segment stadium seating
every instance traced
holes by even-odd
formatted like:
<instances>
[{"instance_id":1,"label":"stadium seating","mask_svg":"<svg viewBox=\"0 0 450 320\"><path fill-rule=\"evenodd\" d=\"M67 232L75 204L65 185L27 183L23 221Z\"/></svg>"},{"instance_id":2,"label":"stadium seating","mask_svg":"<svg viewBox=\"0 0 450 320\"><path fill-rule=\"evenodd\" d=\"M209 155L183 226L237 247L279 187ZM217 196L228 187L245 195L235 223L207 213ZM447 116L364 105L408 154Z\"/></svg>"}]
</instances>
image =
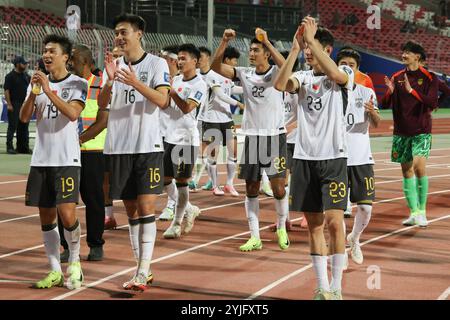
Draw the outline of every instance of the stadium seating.
<instances>
[{"instance_id":1,"label":"stadium seating","mask_svg":"<svg viewBox=\"0 0 450 320\"><path fill-rule=\"evenodd\" d=\"M355 6L343 0L320 0L319 4L320 20L322 24L329 27L333 25L333 14L337 9L342 14L354 13L358 17L359 22L353 26L341 24L336 28L332 30L338 40L347 44L352 44L369 50L386 57L393 57L398 60L401 53L401 45L409 40L413 39L421 43L425 48L428 54L427 63L431 70L449 74L450 72L450 43L449 38L435 33L429 32L422 28L417 28L417 32L413 34L399 32L405 22L394 19L381 18L381 30L369 30L366 25L366 21L369 16L364 8ZM405 5L399 4L400 8L404 8L407 13L412 15L413 9L406 10L406 8L418 8ZM386 3L397 3L401 1L388 1Z\"/></svg>"},{"instance_id":2,"label":"stadium seating","mask_svg":"<svg viewBox=\"0 0 450 320\"><path fill-rule=\"evenodd\" d=\"M18 7L0 6L0 22L7 24L33 25L61 27L65 27L65 19L50 13L45 13L38 9L33 9Z\"/></svg>"}]
</instances>

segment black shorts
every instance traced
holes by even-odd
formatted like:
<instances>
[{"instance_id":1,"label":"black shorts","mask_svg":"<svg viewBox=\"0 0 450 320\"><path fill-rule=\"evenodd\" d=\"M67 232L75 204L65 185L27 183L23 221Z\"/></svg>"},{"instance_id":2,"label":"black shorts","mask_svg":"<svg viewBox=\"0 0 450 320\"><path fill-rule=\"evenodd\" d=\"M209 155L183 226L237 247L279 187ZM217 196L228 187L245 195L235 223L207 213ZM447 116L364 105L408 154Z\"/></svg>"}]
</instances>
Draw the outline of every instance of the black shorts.
<instances>
[{"instance_id":1,"label":"black shorts","mask_svg":"<svg viewBox=\"0 0 450 320\"><path fill-rule=\"evenodd\" d=\"M290 171L292 168L293 157L295 146L295 144L293 143L287 143L287 167Z\"/></svg>"},{"instance_id":2,"label":"black shorts","mask_svg":"<svg viewBox=\"0 0 450 320\"><path fill-rule=\"evenodd\" d=\"M315 161L294 159L292 167L291 180L290 197L289 195L290 210L294 211L309 212L321 212L331 209L338 209L345 210L347 203L347 191L348 187L347 168L347 158Z\"/></svg>"},{"instance_id":3,"label":"black shorts","mask_svg":"<svg viewBox=\"0 0 450 320\"><path fill-rule=\"evenodd\" d=\"M190 146L176 145L165 142L164 147L164 169L165 177L180 178L184 178L188 179L191 178L198 152L198 147Z\"/></svg>"},{"instance_id":4,"label":"black shorts","mask_svg":"<svg viewBox=\"0 0 450 320\"><path fill-rule=\"evenodd\" d=\"M62 203L74 203L78 204L79 196L80 167L71 166L59 167L33 167L30 168L26 189L25 202L26 206L30 206L46 208L53 208Z\"/></svg>"},{"instance_id":5,"label":"black shorts","mask_svg":"<svg viewBox=\"0 0 450 320\"><path fill-rule=\"evenodd\" d=\"M238 177L247 181L260 181L261 179L263 169L269 178L285 178L287 166L286 159L287 155L286 140L286 133L274 136L246 136L245 139L244 149L238 169Z\"/></svg>"},{"instance_id":6,"label":"black shorts","mask_svg":"<svg viewBox=\"0 0 450 320\"><path fill-rule=\"evenodd\" d=\"M110 199L136 200L138 195L149 194L161 194L163 189L163 180L164 175L163 168L163 152L151 152L153 153L133 154L119 154L109 155L111 171L110 172Z\"/></svg>"},{"instance_id":7,"label":"black shorts","mask_svg":"<svg viewBox=\"0 0 450 320\"><path fill-rule=\"evenodd\" d=\"M203 137L203 142L211 143L215 142L218 145L221 141L223 146L226 146L228 141L233 140L236 136L236 132L234 122L230 121L225 123L218 123L204 122L202 123Z\"/></svg>"},{"instance_id":8,"label":"black shorts","mask_svg":"<svg viewBox=\"0 0 450 320\"><path fill-rule=\"evenodd\" d=\"M105 164L104 171L109 174L111 171L111 164L110 155L104 154Z\"/></svg>"},{"instance_id":9,"label":"black shorts","mask_svg":"<svg viewBox=\"0 0 450 320\"><path fill-rule=\"evenodd\" d=\"M350 200L352 203L365 204L372 204L375 198L375 186L373 166L372 164L365 164L367 165L352 166L348 166L347 170L348 174L349 185L350 191Z\"/></svg>"}]
</instances>

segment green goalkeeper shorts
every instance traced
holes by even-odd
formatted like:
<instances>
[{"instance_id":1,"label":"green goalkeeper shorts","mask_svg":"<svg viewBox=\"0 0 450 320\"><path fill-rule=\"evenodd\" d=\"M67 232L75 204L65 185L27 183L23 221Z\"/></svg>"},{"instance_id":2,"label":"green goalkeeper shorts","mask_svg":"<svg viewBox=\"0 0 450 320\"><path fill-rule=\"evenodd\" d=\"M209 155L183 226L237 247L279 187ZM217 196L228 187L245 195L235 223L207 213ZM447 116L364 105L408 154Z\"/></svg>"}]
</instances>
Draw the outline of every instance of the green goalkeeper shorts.
<instances>
[{"instance_id":1,"label":"green goalkeeper shorts","mask_svg":"<svg viewBox=\"0 0 450 320\"><path fill-rule=\"evenodd\" d=\"M430 153L431 148L432 136L431 134L418 134L420 135L406 137L394 135L393 140L391 156L391 162L404 163L411 162L415 156L428 158Z\"/></svg>"}]
</instances>

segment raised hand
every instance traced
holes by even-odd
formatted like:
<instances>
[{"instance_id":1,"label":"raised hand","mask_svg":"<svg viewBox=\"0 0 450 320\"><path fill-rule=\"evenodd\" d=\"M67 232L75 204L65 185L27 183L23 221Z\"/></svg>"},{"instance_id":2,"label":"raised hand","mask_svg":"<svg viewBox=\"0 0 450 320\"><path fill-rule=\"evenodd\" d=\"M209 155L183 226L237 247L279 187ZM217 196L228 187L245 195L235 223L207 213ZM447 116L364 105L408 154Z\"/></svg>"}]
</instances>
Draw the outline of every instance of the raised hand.
<instances>
[{"instance_id":1,"label":"raised hand","mask_svg":"<svg viewBox=\"0 0 450 320\"><path fill-rule=\"evenodd\" d=\"M228 42L236 37L236 32L232 29L226 29L225 31L224 29L223 40L223 41Z\"/></svg>"},{"instance_id":2,"label":"raised hand","mask_svg":"<svg viewBox=\"0 0 450 320\"><path fill-rule=\"evenodd\" d=\"M384 77L385 85L387 86L390 93L391 94L393 93L395 88L394 84L394 80L393 76L390 80L387 76Z\"/></svg>"},{"instance_id":3,"label":"raised hand","mask_svg":"<svg viewBox=\"0 0 450 320\"><path fill-rule=\"evenodd\" d=\"M120 82L130 86L135 87L136 83L139 81L136 76L134 69L132 67L130 61L128 64L128 69L126 68L118 68L115 73L115 79Z\"/></svg>"},{"instance_id":4,"label":"raised hand","mask_svg":"<svg viewBox=\"0 0 450 320\"><path fill-rule=\"evenodd\" d=\"M46 93L50 92L50 89L48 77L41 71L36 71L32 77L31 81L34 85L34 83L39 83L44 93Z\"/></svg>"},{"instance_id":5,"label":"raised hand","mask_svg":"<svg viewBox=\"0 0 450 320\"><path fill-rule=\"evenodd\" d=\"M109 80L114 80L115 78L116 71L118 70L118 64L119 64L118 60L115 61L113 56L111 52L107 52L106 57L104 63L106 72Z\"/></svg>"},{"instance_id":6,"label":"raised hand","mask_svg":"<svg viewBox=\"0 0 450 320\"><path fill-rule=\"evenodd\" d=\"M262 43L267 43L269 41L268 38L267 32L261 28L256 28L255 31L255 37Z\"/></svg>"},{"instance_id":7,"label":"raised hand","mask_svg":"<svg viewBox=\"0 0 450 320\"><path fill-rule=\"evenodd\" d=\"M408 78L406 73L405 72L404 78L405 88L408 93L409 93L413 90L411 86Z\"/></svg>"},{"instance_id":8,"label":"raised hand","mask_svg":"<svg viewBox=\"0 0 450 320\"><path fill-rule=\"evenodd\" d=\"M309 16L308 16L303 19L302 25L304 26L303 38L305 42L309 44L313 42L314 41L314 37L317 31L317 24L314 18Z\"/></svg>"}]
</instances>

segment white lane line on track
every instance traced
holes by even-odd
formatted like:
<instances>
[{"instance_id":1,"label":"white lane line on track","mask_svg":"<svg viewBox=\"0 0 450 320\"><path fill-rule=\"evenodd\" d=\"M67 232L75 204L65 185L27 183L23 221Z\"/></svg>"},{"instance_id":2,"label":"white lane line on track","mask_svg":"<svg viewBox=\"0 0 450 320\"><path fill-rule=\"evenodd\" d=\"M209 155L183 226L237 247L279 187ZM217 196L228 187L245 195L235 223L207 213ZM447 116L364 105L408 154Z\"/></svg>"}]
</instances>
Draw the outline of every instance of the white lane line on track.
<instances>
[{"instance_id":1,"label":"white lane line on track","mask_svg":"<svg viewBox=\"0 0 450 320\"><path fill-rule=\"evenodd\" d=\"M111 280L127 273L131 272L136 269L136 267L133 267L123 270L109 276L88 284L80 288L66 293L53 298L50 300L61 300L79 293L89 288L94 287L107 281ZM241 233L230 236L216 240L181 251L173 253L169 255L161 257L151 261L154 263L169 259L183 254L218 243L238 237L246 235L250 233L250 231L246 231ZM401 198L387 199L385 201L375 202L376 203L394 201L401 199L405 199L402 196ZM450 188L449 190L440 191L428 193L428 195L439 193L449 192ZM302 217L294 219L290 221L294 222L298 221L302 219ZM442 219L443 218L438 218L429 221L432 222ZM265 227L259 229L264 230L269 228L271 226L267 226ZM259 200L271 199L273 198L264 198ZM287 276L282 279L287 280ZM360 245L370 242L367 241ZM308 266L306 266L300 269L307 268ZM409 228L413 228L416 226L408 227ZM310 268L313 265L309 265ZM299 270L295 271L299 273Z\"/></svg>"},{"instance_id":2,"label":"white lane line on track","mask_svg":"<svg viewBox=\"0 0 450 320\"><path fill-rule=\"evenodd\" d=\"M252 300L257 298L276 287L286 281L312 268L312 264L311 263L298 269L291 273L275 281L246 298L245 300ZM407 231L414 228L420 228L417 226L408 226L410 227L405 227L391 232L368 240L359 245L363 246L371 243L388 237L394 235ZM431 223L449 218L450 218L450 214L445 216L434 219L427 221ZM349 253L349 248L345 250ZM450 294L450 292L446 295ZM446 289L449 290L450 288Z\"/></svg>"}]
</instances>

